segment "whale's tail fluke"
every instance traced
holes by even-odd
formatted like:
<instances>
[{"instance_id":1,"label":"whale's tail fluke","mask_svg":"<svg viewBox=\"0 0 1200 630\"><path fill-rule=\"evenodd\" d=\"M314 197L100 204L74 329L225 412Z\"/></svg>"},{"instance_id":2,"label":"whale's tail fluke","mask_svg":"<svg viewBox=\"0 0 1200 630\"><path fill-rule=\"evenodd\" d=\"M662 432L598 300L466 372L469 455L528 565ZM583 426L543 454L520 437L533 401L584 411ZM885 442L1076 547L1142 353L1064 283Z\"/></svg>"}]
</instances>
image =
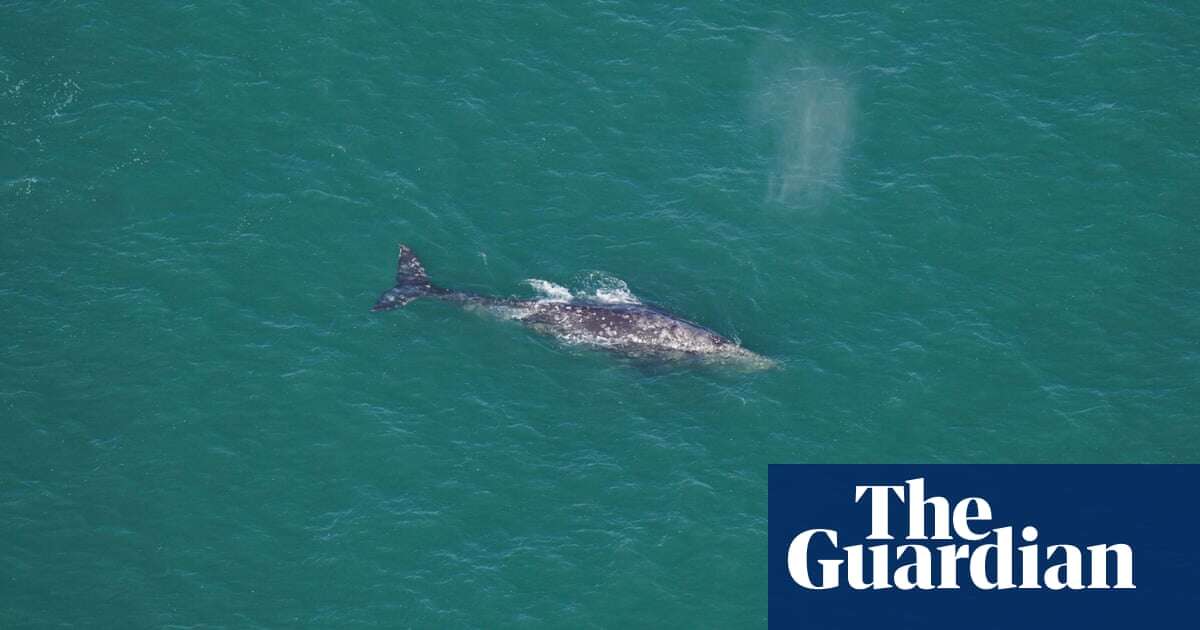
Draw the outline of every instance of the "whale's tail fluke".
<instances>
[{"instance_id":1,"label":"whale's tail fluke","mask_svg":"<svg viewBox=\"0 0 1200 630\"><path fill-rule=\"evenodd\" d=\"M402 244L399 247L399 256L396 275L396 286L383 294L373 307L371 311L383 311L401 307L416 298L444 293L445 290L432 286L424 268L419 260L406 245Z\"/></svg>"}]
</instances>

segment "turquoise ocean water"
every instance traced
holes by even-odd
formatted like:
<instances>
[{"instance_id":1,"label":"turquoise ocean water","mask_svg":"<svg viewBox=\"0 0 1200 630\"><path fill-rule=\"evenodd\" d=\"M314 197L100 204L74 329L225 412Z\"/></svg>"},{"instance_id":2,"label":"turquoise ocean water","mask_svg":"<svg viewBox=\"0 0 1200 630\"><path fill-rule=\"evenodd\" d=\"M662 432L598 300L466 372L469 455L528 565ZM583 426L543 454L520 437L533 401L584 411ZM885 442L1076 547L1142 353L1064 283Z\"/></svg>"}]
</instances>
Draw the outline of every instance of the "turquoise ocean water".
<instances>
[{"instance_id":1,"label":"turquoise ocean water","mask_svg":"<svg viewBox=\"0 0 1200 630\"><path fill-rule=\"evenodd\" d=\"M858 9L842 3L652 3L612 0L576 3L247 3L0 2L0 627L763 627L766 617L766 464L773 462L1200 462L1200 214L1200 11L1194 3L886 3ZM391 282L397 241L412 245L437 283L491 294L534 297L533 278L587 295L624 290L726 334L782 364L775 371L747 374L638 363L560 345L521 328L427 301L381 315L367 309Z\"/></svg>"}]
</instances>

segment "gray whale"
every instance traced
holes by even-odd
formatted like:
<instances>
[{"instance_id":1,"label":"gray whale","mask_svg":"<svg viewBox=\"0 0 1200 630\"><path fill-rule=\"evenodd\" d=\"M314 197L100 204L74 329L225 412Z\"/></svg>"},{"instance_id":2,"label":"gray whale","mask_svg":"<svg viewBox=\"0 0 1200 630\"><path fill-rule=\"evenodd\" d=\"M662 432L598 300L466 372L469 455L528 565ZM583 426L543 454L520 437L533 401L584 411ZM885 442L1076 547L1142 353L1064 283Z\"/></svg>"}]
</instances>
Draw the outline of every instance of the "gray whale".
<instances>
[{"instance_id":1,"label":"gray whale","mask_svg":"<svg viewBox=\"0 0 1200 630\"><path fill-rule=\"evenodd\" d=\"M697 359L706 363L726 364L747 369L764 369L776 366L774 361L745 349L735 342L708 329L653 307L640 304L614 304L583 301L524 300L495 298L468 292L450 290L431 283L422 264L407 246L401 244L394 287L381 295L372 310L383 311L399 308L418 298L432 298L459 304L467 308L482 309L504 318L518 321L538 332L552 336L568 344L601 348L634 357L665 359Z\"/></svg>"}]
</instances>

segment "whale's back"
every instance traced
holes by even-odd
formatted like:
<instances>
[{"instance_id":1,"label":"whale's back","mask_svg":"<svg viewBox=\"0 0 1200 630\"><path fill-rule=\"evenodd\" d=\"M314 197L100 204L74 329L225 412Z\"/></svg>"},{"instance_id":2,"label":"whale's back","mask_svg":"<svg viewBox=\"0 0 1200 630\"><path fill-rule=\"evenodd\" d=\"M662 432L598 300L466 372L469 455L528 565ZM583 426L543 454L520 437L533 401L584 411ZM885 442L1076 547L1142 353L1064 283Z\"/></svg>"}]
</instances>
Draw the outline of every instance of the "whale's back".
<instances>
[{"instance_id":1,"label":"whale's back","mask_svg":"<svg viewBox=\"0 0 1200 630\"><path fill-rule=\"evenodd\" d=\"M722 358L762 358L741 348L738 344L708 329L655 308L640 304L609 304L578 302L543 302L532 304L518 319L535 330L552 335L568 343L601 347L635 356L670 355Z\"/></svg>"}]
</instances>

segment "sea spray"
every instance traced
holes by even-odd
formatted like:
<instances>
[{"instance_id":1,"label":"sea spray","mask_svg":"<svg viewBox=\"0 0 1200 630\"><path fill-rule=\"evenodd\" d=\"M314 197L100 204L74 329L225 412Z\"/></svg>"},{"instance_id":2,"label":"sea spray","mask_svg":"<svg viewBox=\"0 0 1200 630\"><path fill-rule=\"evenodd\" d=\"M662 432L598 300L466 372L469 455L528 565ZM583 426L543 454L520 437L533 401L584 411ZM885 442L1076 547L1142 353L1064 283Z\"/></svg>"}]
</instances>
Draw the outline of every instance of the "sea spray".
<instances>
[{"instance_id":1,"label":"sea spray","mask_svg":"<svg viewBox=\"0 0 1200 630\"><path fill-rule=\"evenodd\" d=\"M849 83L832 69L804 61L783 65L773 60L763 64L770 69L758 71L752 107L755 120L766 128L772 153L766 180L768 201L789 205L801 201L811 202L840 187L845 155L852 139L853 95Z\"/></svg>"}]
</instances>

